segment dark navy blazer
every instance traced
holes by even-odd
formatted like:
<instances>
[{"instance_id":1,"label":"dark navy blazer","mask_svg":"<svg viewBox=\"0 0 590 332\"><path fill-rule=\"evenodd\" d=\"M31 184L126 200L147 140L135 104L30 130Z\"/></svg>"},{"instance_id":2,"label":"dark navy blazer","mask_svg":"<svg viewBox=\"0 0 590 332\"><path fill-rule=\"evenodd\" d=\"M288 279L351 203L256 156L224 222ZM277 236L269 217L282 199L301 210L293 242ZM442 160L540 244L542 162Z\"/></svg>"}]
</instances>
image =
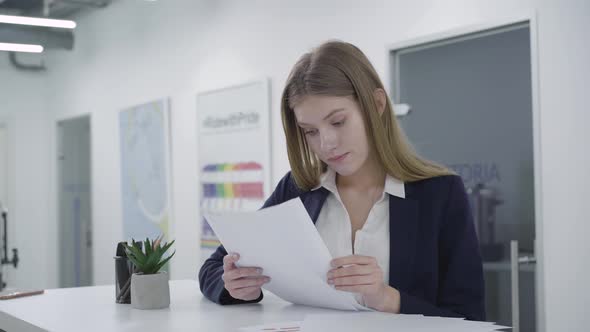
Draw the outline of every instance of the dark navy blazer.
<instances>
[{"instance_id":1,"label":"dark navy blazer","mask_svg":"<svg viewBox=\"0 0 590 332\"><path fill-rule=\"evenodd\" d=\"M485 320L484 299L484 287L482 263L470 208L463 183L459 176L449 175L405 183L406 199L389 195L390 221L390 250L389 285L397 289L401 295L401 314L421 314L431 316L464 317L471 320ZM253 301L244 301L233 298L225 288L221 276L223 272L223 257L228 254L222 245L205 262L199 271L199 280L202 293L210 300L220 304L254 303L262 300L263 295ZM264 208L279 204L296 197L300 197L314 224L317 220L321 209L330 191L324 188L305 192L298 188L289 172L279 183L275 190L262 207Z\"/></svg>"}]
</instances>

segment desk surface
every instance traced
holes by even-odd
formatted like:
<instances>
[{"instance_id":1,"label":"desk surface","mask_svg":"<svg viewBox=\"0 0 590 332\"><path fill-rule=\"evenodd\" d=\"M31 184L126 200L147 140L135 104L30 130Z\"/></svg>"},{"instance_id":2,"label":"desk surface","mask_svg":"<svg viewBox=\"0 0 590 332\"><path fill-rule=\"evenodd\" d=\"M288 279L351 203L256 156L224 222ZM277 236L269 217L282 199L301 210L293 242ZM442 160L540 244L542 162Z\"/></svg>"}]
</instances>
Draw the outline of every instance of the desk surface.
<instances>
[{"instance_id":1,"label":"desk surface","mask_svg":"<svg viewBox=\"0 0 590 332\"><path fill-rule=\"evenodd\" d=\"M0 329L7 332L52 331L60 332L79 331L200 331L235 331L240 327L286 321L301 321L307 314L333 312L332 310L289 304L265 290L265 297L261 303L257 304L222 306L213 303L202 297L197 280L170 281L171 303L170 308L159 310L135 310L128 304L115 304L115 290L113 285L103 286L57 289L46 290L45 294L9 300L0 301Z\"/></svg>"}]
</instances>

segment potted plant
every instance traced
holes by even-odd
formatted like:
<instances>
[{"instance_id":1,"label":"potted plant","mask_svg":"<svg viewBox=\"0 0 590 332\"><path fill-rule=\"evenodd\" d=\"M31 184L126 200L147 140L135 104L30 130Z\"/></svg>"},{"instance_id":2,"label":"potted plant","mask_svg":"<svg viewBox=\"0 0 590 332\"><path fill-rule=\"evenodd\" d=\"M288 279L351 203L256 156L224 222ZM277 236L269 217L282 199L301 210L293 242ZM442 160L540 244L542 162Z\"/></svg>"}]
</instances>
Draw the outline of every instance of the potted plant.
<instances>
[{"instance_id":1,"label":"potted plant","mask_svg":"<svg viewBox=\"0 0 590 332\"><path fill-rule=\"evenodd\" d=\"M138 242L132 239L132 245L125 245L126 253L128 258L134 265L134 272L131 277L131 304L133 308L142 309L158 309L168 307L170 303L169 278L167 272L160 272L160 269L174 256L175 250L169 257L164 257L164 255L174 242L174 240L169 243L162 244L163 235L152 241L148 238L143 242L143 246Z\"/></svg>"}]
</instances>

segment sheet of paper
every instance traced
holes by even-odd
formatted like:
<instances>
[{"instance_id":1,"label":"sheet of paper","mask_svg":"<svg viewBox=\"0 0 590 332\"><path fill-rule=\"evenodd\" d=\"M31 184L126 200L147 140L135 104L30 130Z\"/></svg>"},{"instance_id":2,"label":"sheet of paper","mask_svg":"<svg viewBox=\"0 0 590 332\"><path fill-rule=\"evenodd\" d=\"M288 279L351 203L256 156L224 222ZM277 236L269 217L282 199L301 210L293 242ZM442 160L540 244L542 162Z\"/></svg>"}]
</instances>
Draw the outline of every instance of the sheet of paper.
<instances>
[{"instance_id":1,"label":"sheet of paper","mask_svg":"<svg viewBox=\"0 0 590 332\"><path fill-rule=\"evenodd\" d=\"M302 331L301 328L302 321L293 321L291 322L283 322L267 324L247 327L239 328L238 331L243 332L298 332Z\"/></svg>"},{"instance_id":2,"label":"sheet of paper","mask_svg":"<svg viewBox=\"0 0 590 332\"><path fill-rule=\"evenodd\" d=\"M236 252L240 254L239 266L262 267L264 275L269 276L272 280L263 287L285 300L297 304L343 310L368 310L356 301L353 293L336 290L327 283L327 273L330 268L331 255L299 198L295 198L282 204L254 212L230 212L218 214L206 214L205 217L228 252Z\"/></svg>"},{"instance_id":3,"label":"sheet of paper","mask_svg":"<svg viewBox=\"0 0 590 332\"><path fill-rule=\"evenodd\" d=\"M301 331L308 332L312 332L337 331L342 332L365 331L373 331L377 332L384 331L415 331L424 332L428 331L459 332L489 332L508 327L495 325L490 322L479 322L469 321L458 318L428 317L420 315L401 315L377 312L352 312L344 314L314 314L306 316L301 327Z\"/></svg>"}]
</instances>

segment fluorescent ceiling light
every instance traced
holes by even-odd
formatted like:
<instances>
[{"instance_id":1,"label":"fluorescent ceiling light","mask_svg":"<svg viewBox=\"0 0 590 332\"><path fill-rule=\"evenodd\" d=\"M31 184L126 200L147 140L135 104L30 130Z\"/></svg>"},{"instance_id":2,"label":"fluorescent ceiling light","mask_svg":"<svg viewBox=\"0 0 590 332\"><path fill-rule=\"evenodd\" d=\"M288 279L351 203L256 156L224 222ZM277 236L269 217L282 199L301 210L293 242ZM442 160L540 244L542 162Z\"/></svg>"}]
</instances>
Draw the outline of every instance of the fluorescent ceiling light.
<instances>
[{"instance_id":1,"label":"fluorescent ceiling light","mask_svg":"<svg viewBox=\"0 0 590 332\"><path fill-rule=\"evenodd\" d=\"M39 45L24 44L4 43L0 43L0 51L24 52L33 53L40 53L44 50L43 46Z\"/></svg>"},{"instance_id":2,"label":"fluorescent ceiling light","mask_svg":"<svg viewBox=\"0 0 590 332\"><path fill-rule=\"evenodd\" d=\"M64 20L50 19L30 17L20 16L4 15L0 15L0 23L15 24L26 25L39 26L61 28L65 28L72 29L76 27L76 22L69 20Z\"/></svg>"}]
</instances>

